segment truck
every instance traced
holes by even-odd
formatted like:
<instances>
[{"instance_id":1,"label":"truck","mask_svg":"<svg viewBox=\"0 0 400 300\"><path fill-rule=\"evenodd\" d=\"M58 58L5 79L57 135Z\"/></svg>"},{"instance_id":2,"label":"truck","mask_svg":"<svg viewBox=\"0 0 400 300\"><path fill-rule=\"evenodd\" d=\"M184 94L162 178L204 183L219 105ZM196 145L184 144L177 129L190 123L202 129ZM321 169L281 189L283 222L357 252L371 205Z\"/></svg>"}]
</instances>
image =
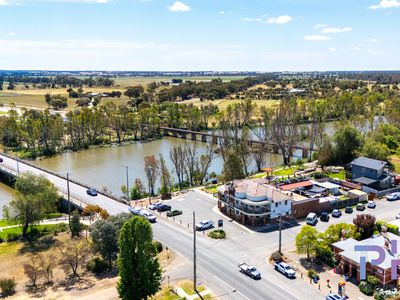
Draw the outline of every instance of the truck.
<instances>
[{"instance_id":1,"label":"truck","mask_svg":"<svg viewBox=\"0 0 400 300\"><path fill-rule=\"evenodd\" d=\"M288 263L282 262L278 262L274 264L274 269L278 271L284 275L288 278L294 278L295 276L295 272L292 267L287 264Z\"/></svg>"},{"instance_id":2,"label":"truck","mask_svg":"<svg viewBox=\"0 0 400 300\"><path fill-rule=\"evenodd\" d=\"M261 279L261 275L259 271L253 266L251 266L246 263L242 263L238 265L240 272L241 272L247 275L253 279Z\"/></svg>"}]
</instances>

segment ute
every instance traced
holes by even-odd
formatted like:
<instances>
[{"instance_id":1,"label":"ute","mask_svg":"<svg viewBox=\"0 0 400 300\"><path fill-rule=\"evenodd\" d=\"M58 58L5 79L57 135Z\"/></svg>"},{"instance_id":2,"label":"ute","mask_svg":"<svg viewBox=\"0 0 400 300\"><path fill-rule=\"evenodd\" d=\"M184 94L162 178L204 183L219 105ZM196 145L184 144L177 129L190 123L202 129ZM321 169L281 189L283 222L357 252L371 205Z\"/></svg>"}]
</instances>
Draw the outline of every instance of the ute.
<instances>
[{"instance_id":1,"label":"ute","mask_svg":"<svg viewBox=\"0 0 400 300\"><path fill-rule=\"evenodd\" d=\"M280 263L275 263L274 266L275 270L279 271L281 273L287 277L290 278L294 278L295 276L295 272L292 267L287 264L284 262L278 262Z\"/></svg>"},{"instance_id":2,"label":"ute","mask_svg":"<svg viewBox=\"0 0 400 300\"><path fill-rule=\"evenodd\" d=\"M261 279L261 275L259 271L253 266L251 266L246 263L242 263L238 265L240 272L241 272L247 275L253 279Z\"/></svg>"}]
</instances>

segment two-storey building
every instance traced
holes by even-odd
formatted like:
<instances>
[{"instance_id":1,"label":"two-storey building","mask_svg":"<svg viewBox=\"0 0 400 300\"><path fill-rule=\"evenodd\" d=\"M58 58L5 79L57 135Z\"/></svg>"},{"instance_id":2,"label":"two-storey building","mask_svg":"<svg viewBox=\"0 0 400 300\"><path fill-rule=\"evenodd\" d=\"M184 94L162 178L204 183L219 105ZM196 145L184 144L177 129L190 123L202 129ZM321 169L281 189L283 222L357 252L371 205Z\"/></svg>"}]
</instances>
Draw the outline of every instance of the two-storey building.
<instances>
[{"instance_id":1,"label":"two-storey building","mask_svg":"<svg viewBox=\"0 0 400 300\"><path fill-rule=\"evenodd\" d=\"M364 157L360 157L351 162L352 172L352 181L371 188L378 190L386 189L390 187L392 182L391 183L392 177L387 174L386 167L387 163L383 161L368 158Z\"/></svg>"}]
</instances>

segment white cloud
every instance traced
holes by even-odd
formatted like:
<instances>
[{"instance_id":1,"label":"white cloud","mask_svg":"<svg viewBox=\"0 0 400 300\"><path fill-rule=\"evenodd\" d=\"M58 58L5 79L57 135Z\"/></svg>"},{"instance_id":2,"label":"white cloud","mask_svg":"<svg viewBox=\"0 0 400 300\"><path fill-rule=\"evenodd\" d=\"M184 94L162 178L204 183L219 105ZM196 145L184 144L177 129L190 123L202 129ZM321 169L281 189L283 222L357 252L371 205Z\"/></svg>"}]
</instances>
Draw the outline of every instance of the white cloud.
<instances>
[{"instance_id":1,"label":"white cloud","mask_svg":"<svg viewBox=\"0 0 400 300\"><path fill-rule=\"evenodd\" d=\"M372 5L368 7L371 9L380 9L395 8L399 8L400 6L400 1L398 0L382 0L376 5Z\"/></svg>"},{"instance_id":2,"label":"white cloud","mask_svg":"<svg viewBox=\"0 0 400 300\"><path fill-rule=\"evenodd\" d=\"M333 48L329 48L327 49L331 52L336 52L337 49L332 47Z\"/></svg>"},{"instance_id":3,"label":"white cloud","mask_svg":"<svg viewBox=\"0 0 400 300\"><path fill-rule=\"evenodd\" d=\"M320 35L306 35L304 38L304 40L309 41L324 41L331 40L331 38L326 36Z\"/></svg>"},{"instance_id":4,"label":"white cloud","mask_svg":"<svg viewBox=\"0 0 400 300\"><path fill-rule=\"evenodd\" d=\"M227 13L224 11L220 11L219 14L221 15L225 15Z\"/></svg>"},{"instance_id":5,"label":"white cloud","mask_svg":"<svg viewBox=\"0 0 400 300\"><path fill-rule=\"evenodd\" d=\"M323 34L332 33L336 33L351 32L352 30L352 28L350 27L339 28L333 27L327 27L329 28L324 28L322 31Z\"/></svg>"},{"instance_id":6,"label":"white cloud","mask_svg":"<svg viewBox=\"0 0 400 300\"><path fill-rule=\"evenodd\" d=\"M16 33L12 32L8 33L9 36L16 36Z\"/></svg>"},{"instance_id":7,"label":"white cloud","mask_svg":"<svg viewBox=\"0 0 400 300\"><path fill-rule=\"evenodd\" d=\"M375 42L380 42L380 39L376 38L371 38L373 39L369 39L368 42L377 43Z\"/></svg>"},{"instance_id":8,"label":"white cloud","mask_svg":"<svg viewBox=\"0 0 400 300\"><path fill-rule=\"evenodd\" d=\"M242 19L243 21L248 22L262 22L263 20L262 18L258 17L254 18L250 17L246 17Z\"/></svg>"},{"instance_id":9,"label":"white cloud","mask_svg":"<svg viewBox=\"0 0 400 300\"><path fill-rule=\"evenodd\" d=\"M328 26L327 24L316 24L314 27L314 29L320 29L324 28Z\"/></svg>"},{"instance_id":10,"label":"white cloud","mask_svg":"<svg viewBox=\"0 0 400 300\"><path fill-rule=\"evenodd\" d=\"M175 12L186 12L190 11L190 7L187 5L179 1L176 1L172 6L168 7L170 11Z\"/></svg>"},{"instance_id":11,"label":"white cloud","mask_svg":"<svg viewBox=\"0 0 400 300\"><path fill-rule=\"evenodd\" d=\"M283 16L273 17L268 19L267 22L269 24L286 24L292 21L292 17L287 15L281 15Z\"/></svg>"},{"instance_id":12,"label":"white cloud","mask_svg":"<svg viewBox=\"0 0 400 300\"><path fill-rule=\"evenodd\" d=\"M4 5L8 5L10 3L6 0L0 0L0 6Z\"/></svg>"},{"instance_id":13,"label":"white cloud","mask_svg":"<svg viewBox=\"0 0 400 300\"><path fill-rule=\"evenodd\" d=\"M356 51L360 51L363 49L360 47L356 46L352 48L354 49L352 50Z\"/></svg>"}]
</instances>

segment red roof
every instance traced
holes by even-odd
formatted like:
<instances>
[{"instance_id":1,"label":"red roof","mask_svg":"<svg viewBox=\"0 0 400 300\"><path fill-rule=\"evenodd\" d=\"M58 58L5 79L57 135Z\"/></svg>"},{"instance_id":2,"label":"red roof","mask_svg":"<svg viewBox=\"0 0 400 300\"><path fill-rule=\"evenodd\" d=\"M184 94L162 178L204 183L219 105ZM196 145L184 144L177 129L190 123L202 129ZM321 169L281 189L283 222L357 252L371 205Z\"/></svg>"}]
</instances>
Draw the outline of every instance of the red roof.
<instances>
[{"instance_id":1,"label":"red roof","mask_svg":"<svg viewBox=\"0 0 400 300\"><path fill-rule=\"evenodd\" d=\"M284 185L280 186L280 190L281 189L286 191L295 189L300 187L304 187L313 186L313 183L310 181L301 181L303 182L299 182L291 184Z\"/></svg>"},{"instance_id":2,"label":"red roof","mask_svg":"<svg viewBox=\"0 0 400 300\"><path fill-rule=\"evenodd\" d=\"M344 187L354 189L358 189L361 187L359 186L361 185L357 184L351 182L345 181L341 181L341 185Z\"/></svg>"}]
</instances>

